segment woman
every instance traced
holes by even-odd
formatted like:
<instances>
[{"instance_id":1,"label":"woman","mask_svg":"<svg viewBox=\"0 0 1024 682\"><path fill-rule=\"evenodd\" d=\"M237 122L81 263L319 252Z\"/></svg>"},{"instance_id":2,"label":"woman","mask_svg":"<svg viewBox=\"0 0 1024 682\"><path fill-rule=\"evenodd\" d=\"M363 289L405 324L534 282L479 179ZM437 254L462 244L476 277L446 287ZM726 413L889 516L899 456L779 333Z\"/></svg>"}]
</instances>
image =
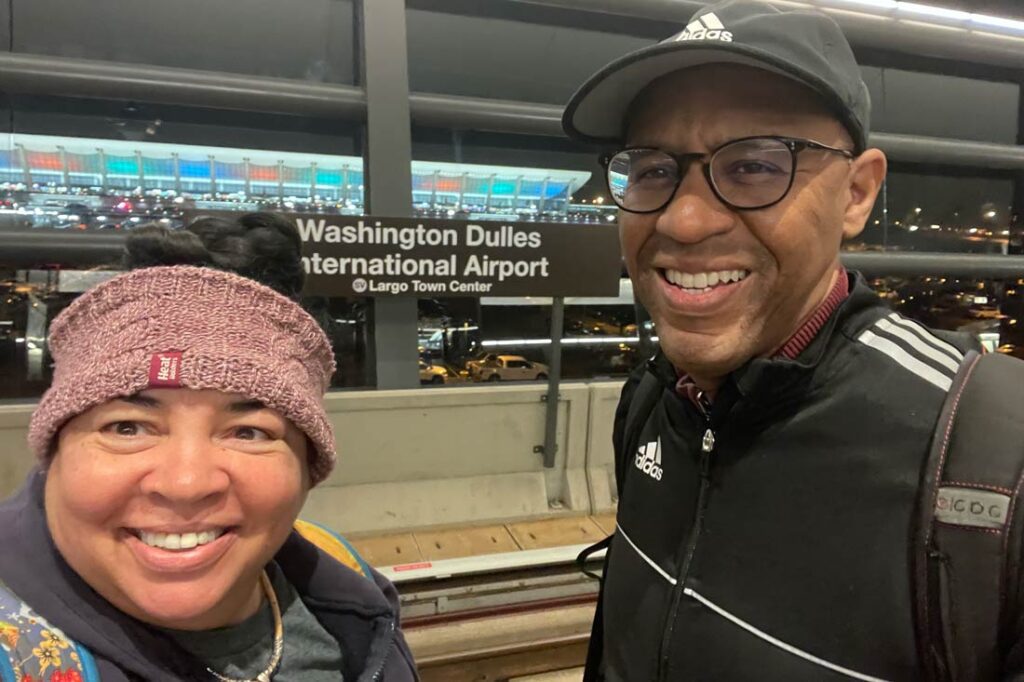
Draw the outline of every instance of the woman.
<instances>
[{"instance_id":1,"label":"woman","mask_svg":"<svg viewBox=\"0 0 1024 682\"><path fill-rule=\"evenodd\" d=\"M328 477L335 460L334 440L322 400L335 366L327 336L297 302L303 281L297 233L288 220L269 214L250 214L235 220L203 219L182 232L149 227L132 234L127 243L128 272L92 289L70 305L51 325L49 344L55 362L53 382L32 417L28 441L41 464L19 493L0 507L0 647L0 680L269 680L293 682L417 679L411 656L399 629L396 592L384 578L355 562L340 541L321 531L296 532L295 522L311 487Z\"/></svg>"}]
</instances>

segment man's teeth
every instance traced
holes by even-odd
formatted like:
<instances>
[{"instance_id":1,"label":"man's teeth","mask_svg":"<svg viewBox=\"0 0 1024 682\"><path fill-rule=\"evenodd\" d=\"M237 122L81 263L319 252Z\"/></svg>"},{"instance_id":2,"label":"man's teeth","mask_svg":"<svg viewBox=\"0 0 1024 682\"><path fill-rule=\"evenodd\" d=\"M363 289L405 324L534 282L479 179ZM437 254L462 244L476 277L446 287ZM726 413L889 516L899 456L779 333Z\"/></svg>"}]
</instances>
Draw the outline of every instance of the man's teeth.
<instances>
[{"instance_id":1,"label":"man's teeth","mask_svg":"<svg viewBox=\"0 0 1024 682\"><path fill-rule=\"evenodd\" d=\"M716 271L692 274L669 269L665 269L665 277L669 282L681 288L701 290L721 284L743 281L749 273L743 270Z\"/></svg>"},{"instance_id":2,"label":"man's teeth","mask_svg":"<svg viewBox=\"0 0 1024 682\"><path fill-rule=\"evenodd\" d=\"M209 543L215 540L223 534L224 530L220 529L195 533L183 533L185 534L139 532L139 537L143 543L149 546L169 550L185 550Z\"/></svg>"}]
</instances>

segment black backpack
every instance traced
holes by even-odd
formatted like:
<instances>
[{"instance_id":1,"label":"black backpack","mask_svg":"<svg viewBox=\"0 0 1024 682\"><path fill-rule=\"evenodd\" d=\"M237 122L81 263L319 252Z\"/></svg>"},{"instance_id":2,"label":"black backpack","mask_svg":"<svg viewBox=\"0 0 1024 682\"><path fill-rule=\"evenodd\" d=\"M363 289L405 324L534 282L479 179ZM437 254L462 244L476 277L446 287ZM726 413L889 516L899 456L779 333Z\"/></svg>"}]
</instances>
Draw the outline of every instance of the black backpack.
<instances>
[{"instance_id":1,"label":"black backpack","mask_svg":"<svg viewBox=\"0 0 1024 682\"><path fill-rule=\"evenodd\" d=\"M1004 657L1013 645L1015 605L1019 603L1018 584L1024 513L1024 501L1019 501L1024 480L1024 362L1000 354L980 355L972 351L965 357L943 404L922 473L912 552L912 563L917 649L929 682L997 680ZM616 479L620 500L628 464L625 454L636 450L641 432L665 388L650 370L644 374L630 402L624 426L623 447L616 454ZM603 647L602 580L587 658L584 682L600 682ZM582 552L578 559L580 567L593 552L610 547L614 534Z\"/></svg>"}]
</instances>

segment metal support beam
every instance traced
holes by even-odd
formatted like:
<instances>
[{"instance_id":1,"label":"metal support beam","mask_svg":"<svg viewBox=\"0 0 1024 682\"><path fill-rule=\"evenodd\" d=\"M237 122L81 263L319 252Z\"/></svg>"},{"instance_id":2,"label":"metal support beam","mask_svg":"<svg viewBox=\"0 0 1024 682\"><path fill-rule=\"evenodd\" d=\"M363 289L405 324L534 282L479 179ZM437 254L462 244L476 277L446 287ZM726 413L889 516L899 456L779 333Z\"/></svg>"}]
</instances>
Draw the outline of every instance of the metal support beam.
<instances>
[{"instance_id":1,"label":"metal support beam","mask_svg":"<svg viewBox=\"0 0 1024 682\"><path fill-rule=\"evenodd\" d=\"M22 175L23 181L27 187L32 187L31 169L28 160L27 153L23 145L17 144L15 150L22 167ZM102 157L100 162L103 162Z\"/></svg>"},{"instance_id":2,"label":"metal support beam","mask_svg":"<svg viewBox=\"0 0 1024 682\"><path fill-rule=\"evenodd\" d=\"M1015 177L1012 203L1009 224L1010 236L1008 248L1008 253L1016 255L1024 254L1024 171L1019 171Z\"/></svg>"},{"instance_id":3,"label":"metal support beam","mask_svg":"<svg viewBox=\"0 0 1024 682\"><path fill-rule=\"evenodd\" d=\"M143 153L139 150L135 150L135 157L137 169L137 179L140 189L144 191L145 189L145 175Z\"/></svg>"},{"instance_id":4,"label":"metal support beam","mask_svg":"<svg viewBox=\"0 0 1024 682\"><path fill-rule=\"evenodd\" d=\"M9 94L35 94L102 99L127 100L199 107L359 120L365 118L366 100L364 91L353 86L186 69L15 53L0 53L0 90ZM394 47L389 39L386 49Z\"/></svg>"},{"instance_id":5,"label":"metal support beam","mask_svg":"<svg viewBox=\"0 0 1024 682\"><path fill-rule=\"evenodd\" d=\"M564 137L560 122L563 107L555 105L440 94L420 93L411 93L409 103L413 121L418 125L437 127Z\"/></svg>"},{"instance_id":6,"label":"metal support beam","mask_svg":"<svg viewBox=\"0 0 1024 682\"><path fill-rule=\"evenodd\" d=\"M13 49L12 20L13 8L13 2L8 2L4 3L0 3L0 51L10 53Z\"/></svg>"},{"instance_id":7,"label":"metal support beam","mask_svg":"<svg viewBox=\"0 0 1024 682\"><path fill-rule=\"evenodd\" d=\"M884 133L872 133L869 139L869 143L882 149L892 159L903 162L982 167L988 169L1010 170L1019 169L1024 170L1024 146L1019 146L960 140Z\"/></svg>"},{"instance_id":8,"label":"metal support beam","mask_svg":"<svg viewBox=\"0 0 1024 682\"><path fill-rule=\"evenodd\" d=\"M364 158L365 168L365 200L368 212L376 215L400 217L412 216L411 136L405 0L361 0L356 6L361 56L361 82L366 85L367 127ZM372 309L374 339L373 354L377 386L380 390L418 387L417 350L417 300L413 298L375 298Z\"/></svg>"},{"instance_id":9,"label":"metal support beam","mask_svg":"<svg viewBox=\"0 0 1024 682\"><path fill-rule=\"evenodd\" d=\"M245 195L248 200L252 195L251 170L251 163L249 157L244 157L243 160L244 188Z\"/></svg>"},{"instance_id":10,"label":"metal support beam","mask_svg":"<svg viewBox=\"0 0 1024 682\"><path fill-rule=\"evenodd\" d=\"M62 173L62 181L64 185L69 186L71 185L70 177L70 173L67 161L67 154L66 149L62 146L58 146L58 148Z\"/></svg>"},{"instance_id":11,"label":"metal support beam","mask_svg":"<svg viewBox=\"0 0 1024 682\"><path fill-rule=\"evenodd\" d=\"M175 187L175 192L179 194L182 192L182 188L180 170L180 155L176 152L171 152Z\"/></svg>"},{"instance_id":12,"label":"metal support beam","mask_svg":"<svg viewBox=\"0 0 1024 682\"><path fill-rule=\"evenodd\" d=\"M109 187L108 178L108 169L106 161L106 155L102 148L97 148L97 154L100 167L101 188L106 189ZM26 163L26 173L29 171ZM23 149L20 144L19 148ZM30 182L26 184L32 185Z\"/></svg>"},{"instance_id":13,"label":"metal support beam","mask_svg":"<svg viewBox=\"0 0 1024 682\"><path fill-rule=\"evenodd\" d=\"M1024 254L1024 169L1020 169L1015 175L1009 224L1010 235L1008 247L1008 254ZM1018 81L1018 127L1016 141L1018 145L1024 145L1024 74Z\"/></svg>"},{"instance_id":14,"label":"metal support beam","mask_svg":"<svg viewBox=\"0 0 1024 682\"><path fill-rule=\"evenodd\" d=\"M652 329L650 323L651 319L650 314L644 306L634 296L634 312L637 329L638 343L637 350L640 358L649 358L653 356L657 349L657 343L652 337Z\"/></svg>"},{"instance_id":15,"label":"metal support beam","mask_svg":"<svg viewBox=\"0 0 1024 682\"><path fill-rule=\"evenodd\" d=\"M564 327L564 299L560 297L555 297L552 302L550 359L546 403L545 438L543 448L543 460L545 468L554 468L557 452L557 435L559 400L559 391L561 368L561 345Z\"/></svg>"}]
</instances>

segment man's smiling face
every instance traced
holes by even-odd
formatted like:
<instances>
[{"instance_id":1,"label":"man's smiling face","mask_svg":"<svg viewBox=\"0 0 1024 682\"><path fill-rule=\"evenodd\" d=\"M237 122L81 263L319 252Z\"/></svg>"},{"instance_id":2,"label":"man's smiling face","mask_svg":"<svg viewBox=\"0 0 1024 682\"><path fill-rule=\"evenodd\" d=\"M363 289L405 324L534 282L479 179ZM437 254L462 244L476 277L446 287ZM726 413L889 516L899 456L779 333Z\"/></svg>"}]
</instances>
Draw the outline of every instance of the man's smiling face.
<instances>
[{"instance_id":1,"label":"man's smiling face","mask_svg":"<svg viewBox=\"0 0 1024 682\"><path fill-rule=\"evenodd\" d=\"M811 150L799 154L792 188L782 201L764 209L737 211L719 201L696 163L688 168L672 200L661 211L650 214L619 213L620 237L624 257L638 296L655 321L662 348L674 365L697 379L722 377L754 357L768 355L782 345L825 298L836 278L840 242L861 232L878 189L867 178L884 176L885 158L875 149L852 161L835 153ZM735 65L708 65L670 74L654 82L634 103L628 120L625 147L653 147L674 153L709 152L730 140L759 135L801 138L852 151L850 136L813 91L784 77L761 70ZM701 292L695 284L728 279Z\"/></svg>"}]
</instances>

